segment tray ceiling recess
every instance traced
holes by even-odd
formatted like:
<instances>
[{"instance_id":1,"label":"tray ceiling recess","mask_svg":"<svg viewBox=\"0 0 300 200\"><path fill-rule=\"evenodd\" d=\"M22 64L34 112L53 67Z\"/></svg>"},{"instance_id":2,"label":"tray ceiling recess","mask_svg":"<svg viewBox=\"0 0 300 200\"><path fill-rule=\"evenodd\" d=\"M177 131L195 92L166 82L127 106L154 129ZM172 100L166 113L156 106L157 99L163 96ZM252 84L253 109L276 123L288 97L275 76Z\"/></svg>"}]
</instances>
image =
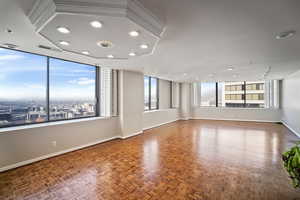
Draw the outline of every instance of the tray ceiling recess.
<instances>
[{"instance_id":1,"label":"tray ceiling recess","mask_svg":"<svg viewBox=\"0 0 300 200\"><path fill-rule=\"evenodd\" d=\"M58 49L64 51L87 56L98 59L126 59L152 54L164 30L164 24L152 12L147 9L139 2L135 0L70 0L66 1L62 0L37 0L28 15L31 22L36 27L36 32L47 40Z\"/></svg>"}]
</instances>

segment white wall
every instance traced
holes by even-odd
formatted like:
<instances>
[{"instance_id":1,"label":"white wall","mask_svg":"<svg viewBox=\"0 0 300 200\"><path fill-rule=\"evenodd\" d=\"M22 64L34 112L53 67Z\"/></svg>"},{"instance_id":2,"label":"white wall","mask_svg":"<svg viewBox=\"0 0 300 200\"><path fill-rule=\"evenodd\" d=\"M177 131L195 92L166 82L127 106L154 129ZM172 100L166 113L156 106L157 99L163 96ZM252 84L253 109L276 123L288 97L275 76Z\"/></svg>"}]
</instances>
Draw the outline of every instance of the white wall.
<instances>
[{"instance_id":1,"label":"white wall","mask_svg":"<svg viewBox=\"0 0 300 200\"><path fill-rule=\"evenodd\" d=\"M179 113L178 109L159 109L161 110L149 111L144 112L143 117L143 128L144 130L147 129L160 125L168 123L175 121L179 119Z\"/></svg>"},{"instance_id":2,"label":"white wall","mask_svg":"<svg viewBox=\"0 0 300 200\"><path fill-rule=\"evenodd\" d=\"M300 71L297 71L299 72L293 74L282 81L282 121L292 130L299 136L300 136L300 90L299 92L300 86Z\"/></svg>"},{"instance_id":3,"label":"white wall","mask_svg":"<svg viewBox=\"0 0 300 200\"><path fill-rule=\"evenodd\" d=\"M170 104L171 102L170 83L169 81L160 79L159 82L159 109L169 109L171 105Z\"/></svg>"},{"instance_id":4,"label":"white wall","mask_svg":"<svg viewBox=\"0 0 300 200\"><path fill-rule=\"evenodd\" d=\"M165 80L160 79L159 82L159 110L147 111L143 113L143 130L147 129L160 125L175 121L179 119L179 109L171 109L170 106L171 97L170 88L170 82Z\"/></svg>"},{"instance_id":5,"label":"white wall","mask_svg":"<svg viewBox=\"0 0 300 200\"><path fill-rule=\"evenodd\" d=\"M124 138L137 134L141 133L143 129L143 123L144 101L144 75L138 72L124 71L120 71L119 82L120 93L119 108L121 135Z\"/></svg>"},{"instance_id":6,"label":"white wall","mask_svg":"<svg viewBox=\"0 0 300 200\"><path fill-rule=\"evenodd\" d=\"M280 122L281 120L281 110L279 109L270 109L240 108L226 108L204 107L194 107L192 113L192 118L197 119L208 119L225 120L229 120L250 121L256 121L275 122Z\"/></svg>"},{"instance_id":7,"label":"white wall","mask_svg":"<svg viewBox=\"0 0 300 200\"><path fill-rule=\"evenodd\" d=\"M180 97L180 115L182 119L187 120L191 118L191 93L191 84L187 83L181 83Z\"/></svg>"},{"instance_id":8,"label":"white wall","mask_svg":"<svg viewBox=\"0 0 300 200\"><path fill-rule=\"evenodd\" d=\"M40 127L23 129L11 131L3 132L0 133L0 172L1 168L21 162L46 156L50 154L54 154L63 151L93 143L96 143L105 140L118 137L120 132L119 127L119 120L117 116L112 118L100 119L54 125ZM52 145L53 140L57 143L56 147Z\"/></svg>"}]
</instances>

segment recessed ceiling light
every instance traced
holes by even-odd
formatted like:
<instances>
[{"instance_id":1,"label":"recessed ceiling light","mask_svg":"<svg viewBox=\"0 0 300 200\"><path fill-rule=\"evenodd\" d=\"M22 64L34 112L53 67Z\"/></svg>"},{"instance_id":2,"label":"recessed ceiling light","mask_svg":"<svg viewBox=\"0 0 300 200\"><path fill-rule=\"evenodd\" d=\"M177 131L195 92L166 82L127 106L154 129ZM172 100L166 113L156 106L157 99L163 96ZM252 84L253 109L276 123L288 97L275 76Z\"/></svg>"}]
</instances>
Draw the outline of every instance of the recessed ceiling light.
<instances>
[{"instance_id":1,"label":"recessed ceiling light","mask_svg":"<svg viewBox=\"0 0 300 200\"><path fill-rule=\"evenodd\" d=\"M60 41L59 43L62 45L66 46L70 45L70 43L66 41Z\"/></svg>"},{"instance_id":2,"label":"recessed ceiling light","mask_svg":"<svg viewBox=\"0 0 300 200\"><path fill-rule=\"evenodd\" d=\"M113 47L113 43L109 41L101 41L97 42L97 45L103 48L109 48Z\"/></svg>"},{"instance_id":3,"label":"recessed ceiling light","mask_svg":"<svg viewBox=\"0 0 300 200\"><path fill-rule=\"evenodd\" d=\"M292 30L288 31L282 32L276 36L276 39L285 39L293 36L294 34L295 36L296 31Z\"/></svg>"},{"instance_id":4,"label":"recessed ceiling light","mask_svg":"<svg viewBox=\"0 0 300 200\"><path fill-rule=\"evenodd\" d=\"M111 55L107 55L107 58L114 58L114 56L110 54Z\"/></svg>"},{"instance_id":5,"label":"recessed ceiling light","mask_svg":"<svg viewBox=\"0 0 300 200\"><path fill-rule=\"evenodd\" d=\"M64 27L57 27L57 30L62 33L66 34L70 33L70 30L68 28Z\"/></svg>"},{"instance_id":6,"label":"recessed ceiling light","mask_svg":"<svg viewBox=\"0 0 300 200\"><path fill-rule=\"evenodd\" d=\"M133 37L135 37L139 36L139 32L137 31L133 31L129 32L129 35Z\"/></svg>"},{"instance_id":7,"label":"recessed ceiling light","mask_svg":"<svg viewBox=\"0 0 300 200\"><path fill-rule=\"evenodd\" d=\"M89 52L87 51L82 51L82 54L89 55Z\"/></svg>"},{"instance_id":8,"label":"recessed ceiling light","mask_svg":"<svg viewBox=\"0 0 300 200\"><path fill-rule=\"evenodd\" d=\"M102 23L98 21L94 21L90 22L90 25L95 28L101 28L102 27Z\"/></svg>"},{"instance_id":9,"label":"recessed ceiling light","mask_svg":"<svg viewBox=\"0 0 300 200\"><path fill-rule=\"evenodd\" d=\"M229 71L232 71L233 69L234 68L230 67L226 69Z\"/></svg>"},{"instance_id":10,"label":"recessed ceiling light","mask_svg":"<svg viewBox=\"0 0 300 200\"><path fill-rule=\"evenodd\" d=\"M128 54L130 55L128 56L136 56L136 53L132 52Z\"/></svg>"},{"instance_id":11,"label":"recessed ceiling light","mask_svg":"<svg viewBox=\"0 0 300 200\"><path fill-rule=\"evenodd\" d=\"M144 44L140 45L140 48L143 49L147 49L148 47L148 45L147 44Z\"/></svg>"}]
</instances>

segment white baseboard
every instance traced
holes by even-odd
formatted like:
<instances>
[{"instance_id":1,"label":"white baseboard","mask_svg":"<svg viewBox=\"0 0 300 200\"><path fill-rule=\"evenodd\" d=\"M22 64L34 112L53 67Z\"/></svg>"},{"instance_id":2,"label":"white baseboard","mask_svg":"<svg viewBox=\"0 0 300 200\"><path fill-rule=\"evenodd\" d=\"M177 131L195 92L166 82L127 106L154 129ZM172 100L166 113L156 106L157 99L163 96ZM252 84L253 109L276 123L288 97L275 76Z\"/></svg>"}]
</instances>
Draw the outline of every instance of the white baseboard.
<instances>
[{"instance_id":1,"label":"white baseboard","mask_svg":"<svg viewBox=\"0 0 300 200\"><path fill-rule=\"evenodd\" d=\"M144 128L142 129L145 130L146 130L161 126L166 124L174 122L179 120L181 119L176 119L174 120L173 120L162 123L152 126Z\"/></svg>"},{"instance_id":2,"label":"white baseboard","mask_svg":"<svg viewBox=\"0 0 300 200\"><path fill-rule=\"evenodd\" d=\"M288 123L282 120L281 123L286 127L298 137L300 138L300 133L299 133L295 130L289 125L288 124Z\"/></svg>"},{"instance_id":3,"label":"white baseboard","mask_svg":"<svg viewBox=\"0 0 300 200\"><path fill-rule=\"evenodd\" d=\"M52 157L56 156L70 152L84 148L95 145L101 143L109 141L115 139L120 138L119 136L115 136L110 138L100 140L86 144L78 146L72 148L57 152L52 153L28 160L22 161L11 165L5 166L1 168L0 167L0 172L6 171L12 169L26 165L39 161Z\"/></svg>"},{"instance_id":4,"label":"white baseboard","mask_svg":"<svg viewBox=\"0 0 300 200\"><path fill-rule=\"evenodd\" d=\"M193 120L213 120L228 121L234 121L249 122L262 122L273 123L277 123L282 121L277 120L279 121L265 120L258 120L242 119L235 119L219 118L197 118L194 117L190 119Z\"/></svg>"},{"instance_id":5,"label":"white baseboard","mask_svg":"<svg viewBox=\"0 0 300 200\"><path fill-rule=\"evenodd\" d=\"M119 136L119 138L124 139L130 138L131 137L136 136L143 133L143 131L138 131L140 132L133 133L129 135L125 136Z\"/></svg>"}]
</instances>

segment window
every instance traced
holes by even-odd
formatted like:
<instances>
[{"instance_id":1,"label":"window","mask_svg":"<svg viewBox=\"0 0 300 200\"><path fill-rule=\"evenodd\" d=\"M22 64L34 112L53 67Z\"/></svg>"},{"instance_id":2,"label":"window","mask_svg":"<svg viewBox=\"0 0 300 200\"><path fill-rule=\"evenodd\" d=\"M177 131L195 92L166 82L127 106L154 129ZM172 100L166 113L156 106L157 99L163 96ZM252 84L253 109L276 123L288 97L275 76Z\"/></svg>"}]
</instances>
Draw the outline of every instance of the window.
<instances>
[{"instance_id":1,"label":"window","mask_svg":"<svg viewBox=\"0 0 300 200\"><path fill-rule=\"evenodd\" d=\"M150 77L146 76L144 76L144 110L149 110L150 108L150 91L149 93L150 89L150 80L149 82Z\"/></svg>"},{"instance_id":2,"label":"window","mask_svg":"<svg viewBox=\"0 0 300 200\"><path fill-rule=\"evenodd\" d=\"M158 79L153 77L145 76L144 77L144 110L153 110L158 109Z\"/></svg>"},{"instance_id":3,"label":"window","mask_svg":"<svg viewBox=\"0 0 300 200\"><path fill-rule=\"evenodd\" d=\"M117 71L69 61L3 48L0 48L0 128L5 127L61 120L73 119L98 116L111 116L117 114L117 83Z\"/></svg>"},{"instance_id":4,"label":"window","mask_svg":"<svg viewBox=\"0 0 300 200\"><path fill-rule=\"evenodd\" d=\"M278 81L274 80L275 81L269 81L235 82L229 82L207 83L197 83L193 84L194 101L194 105L196 105L195 100L199 101L198 98L200 98L200 106L210 106L227 107L231 107L264 108L277 108L279 107L278 103L279 99L278 94Z\"/></svg>"},{"instance_id":5,"label":"window","mask_svg":"<svg viewBox=\"0 0 300 200\"><path fill-rule=\"evenodd\" d=\"M151 89L150 96L151 94L150 102L150 106L151 110L156 109L158 109L158 79L156 78L151 77L150 79L151 79L150 87Z\"/></svg>"},{"instance_id":6,"label":"window","mask_svg":"<svg viewBox=\"0 0 300 200\"><path fill-rule=\"evenodd\" d=\"M205 82L200 84L201 88L200 90L201 94L200 97L201 101L200 105L203 106L216 106L216 83L212 82Z\"/></svg>"},{"instance_id":7,"label":"window","mask_svg":"<svg viewBox=\"0 0 300 200\"><path fill-rule=\"evenodd\" d=\"M0 127L43 122L47 120L47 99L46 95L47 73L47 62L46 57L7 49L0 48L0 114Z\"/></svg>"},{"instance_id":8,"label":"window","mask_svg":"<svg viewBox=\"0 0 300 200\"><path fill-rule=\"evenodd\" d=\"M95 87L96 77L96 67L88 65L71 62L58 59L50 58L49 63L49 96L50 120L54 120L69 119L96 116L96 91Z\"/></svg>"}]
</instances>

